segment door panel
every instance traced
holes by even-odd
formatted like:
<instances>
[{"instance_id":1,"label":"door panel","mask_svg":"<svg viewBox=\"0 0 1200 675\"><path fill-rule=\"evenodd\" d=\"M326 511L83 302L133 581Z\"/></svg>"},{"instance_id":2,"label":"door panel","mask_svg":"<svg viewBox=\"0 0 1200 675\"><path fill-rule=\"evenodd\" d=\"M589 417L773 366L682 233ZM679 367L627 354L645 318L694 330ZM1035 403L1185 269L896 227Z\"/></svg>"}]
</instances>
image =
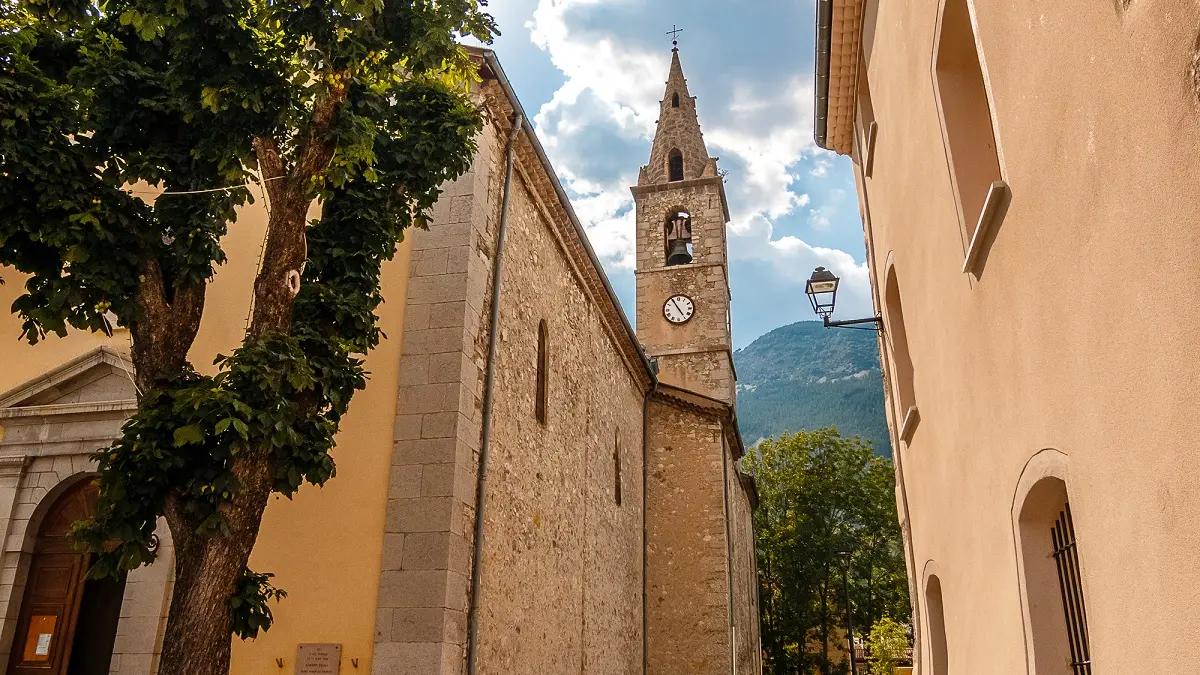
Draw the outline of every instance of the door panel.
<instances>
[{"instance_id":1,"label":"door panel","mask_svg":"<svg viewBox=\"0 0 1200 675\"><path fill-rule=\"evenodd\" d=\"M67 675L73 647L76 641L81 599L84 594L89 555L75 549L68 535L74 522L87 518L94 512L98 492L90 481L84 481L73 486L59 496L41 522L30 566L9 660L8 675ZM119 593L115 600L118 616L120 600ZM112 645L110 641L107 647L110 657Z\"/></svg>"},{"instance_id":2,"label":"door panel","mask_svg":"<svg viewBox=\"0 0 1200 675\"><path fill-rule=\"evenodd\" d=\"M47 554L35 554L31 563L30 573L18 625L9 671L13 675L58 675L64 673L72 642L74 623L85 567L86 556L78 554L51 553Z\"/></svg>"}]
</instances>

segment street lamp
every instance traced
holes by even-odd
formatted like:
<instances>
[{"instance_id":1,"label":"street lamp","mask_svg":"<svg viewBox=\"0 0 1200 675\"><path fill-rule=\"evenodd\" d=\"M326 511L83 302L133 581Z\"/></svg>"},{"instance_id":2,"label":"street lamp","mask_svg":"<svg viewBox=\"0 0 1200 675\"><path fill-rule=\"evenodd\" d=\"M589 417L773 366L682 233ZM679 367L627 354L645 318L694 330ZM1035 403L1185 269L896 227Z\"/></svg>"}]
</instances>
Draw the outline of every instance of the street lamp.
<instances>
[{"instance_id":1,"label":"street lamp","mask_svg":"<svg viewBox=\"0 0 1200 675\"><path fill-rule=\"evenodd\" d=\"M840 279L831 272L819 266L813 272L806 284L806 294L815 313L822 317L824 327L851 327L862 330L879 330L882 320L880 316L863 319L831 321L830 317L834 312L836 297ZM858 327L858 324L874 323L874 327Z\"/></svg>"},{"instance_id":2,"label":"street lamp","mask_svg":"<svg viewBox=\"0 0 1200 675\"><path fill-rule=\"evenodd\" d=\"M848 646L848 656L850 664L851 675L857 675L855 660L854 635L853 631L852 616L848 586L848 570L852 551L848 550L838 550L835 553L842 558L843 586L846 609L846 622Z\"/></svg>"}]
</instances>

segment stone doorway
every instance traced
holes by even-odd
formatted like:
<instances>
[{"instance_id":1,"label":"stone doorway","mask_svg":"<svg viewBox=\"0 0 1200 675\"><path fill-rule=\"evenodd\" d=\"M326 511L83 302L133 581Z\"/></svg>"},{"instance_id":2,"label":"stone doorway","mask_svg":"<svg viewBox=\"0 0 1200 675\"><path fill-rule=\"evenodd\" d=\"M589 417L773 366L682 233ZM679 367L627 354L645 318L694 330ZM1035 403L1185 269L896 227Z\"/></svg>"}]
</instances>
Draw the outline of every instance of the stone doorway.
<instances>
[{"instance_id":1,"label":"stone doorway","mask_svg":"<svg viewBox=\"0 0 1200 675\"><path fill-rule=\"evenodd\" d=\"M95 508L98 493L91 480L85 479L61 494L47 513L38 532L18 620L8 671L12 675L104 675L109 672L126 579L86 580L86 573L91 561L88 554L75 550L68 537L72 523L90 516Z\"/></svg>"}]
</instances>

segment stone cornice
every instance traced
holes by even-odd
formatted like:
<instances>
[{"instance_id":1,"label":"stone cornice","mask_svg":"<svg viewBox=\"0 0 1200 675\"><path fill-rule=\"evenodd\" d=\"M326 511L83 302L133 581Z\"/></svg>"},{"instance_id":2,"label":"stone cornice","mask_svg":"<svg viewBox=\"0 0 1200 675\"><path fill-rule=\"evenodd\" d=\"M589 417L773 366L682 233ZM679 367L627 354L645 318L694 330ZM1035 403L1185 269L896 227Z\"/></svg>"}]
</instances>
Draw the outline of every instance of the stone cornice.
<instances>
[{"instance_id":1,"label":"stone cornice","mask_svg":"<svg viewBox=\"0 0 1200 675\"><path fill-rule=\"evenodd\" d=\"M21 476L29 462L30 458L26 455L6 455L0 457L0 476Z\"/></svg>"},{"instance_id":2,"label":"stone cornice","mask_svg":"<svg viewBox=\"0 0 1200 675\"><path fill-rule=\"evenodd\" d=\"M137 411L137 400L110 401L24 406L9 408L0 408L0 419L30 418L69 415L84 415L113 412L130 413Z\"/></svg>"},{"instance_id":3,"label":"stone cornice","mask_svg":"<svg viewBox=\"0 0 1200 675\"><path fill-rule=\"evenodd\" d=\"M723 214L727 224L731 219L724 184L724 178L718 174L717 176L707 176L686 180L652 184L631 186L630 190L635 198L658 192L672 191L711 185L718 185Z\"/></svg>"}]
</instances>

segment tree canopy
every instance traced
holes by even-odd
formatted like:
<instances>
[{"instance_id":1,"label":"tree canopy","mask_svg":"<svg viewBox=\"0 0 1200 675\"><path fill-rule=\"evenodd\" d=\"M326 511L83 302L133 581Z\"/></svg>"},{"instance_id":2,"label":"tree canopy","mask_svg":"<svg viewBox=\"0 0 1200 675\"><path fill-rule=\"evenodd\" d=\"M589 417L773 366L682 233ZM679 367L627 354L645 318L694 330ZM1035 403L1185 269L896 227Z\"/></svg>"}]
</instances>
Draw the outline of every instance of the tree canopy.
<instances>
[{"instance_id":1,"label":"tree canopy","mask_svg":"<svg viewBox=\"0 0 1200 675\"><path fill-rule=\"evenodd\" d=\"M896 509L892 462L875 455L869 443L840 436L834 427L785 435L761 442L744 460L745 468L756 477L761 502L755 518L760 588L764 666L769 673L833 673L847 667L828 654L845 651L845 607L842 571L846 565L852 616L856 631L863 631L885 615L907 620L910 612L906 572Z\"/></svg>"},{"instance_id":2,"label":"tree canopy","mask_svg":"<svg viewBox=\"0 0 1200 675\"><path fill-rule=\"evenodd\" d=\"M75 535L99 555L93 575L114 574L155 560L157 519L165 516L175 547L176 579L159 672L174 675L228 672L230 633L248 637L270 626L269 599L281 597L267 574L245 568L270 492L291 496L303 483L322 484L336 472L329 450L352 396L366 381L362 358L381 339L374 312L380 302L380 271L409 226L423 226L444 182L468 169L483 118L466 93L475 69L456 39L467 34L490 42L496 27L479 0L100 0L0 0L0 263L19 272L25 288L11 309L23 319L23 338L33 344L72 329L112 333L114 321L130 330L140 406L115 443L98 454L100 497L95 518L78 526ZM226 258L220 242L258 183L268 198L269 222L244 343L217 361L217 374L201 374L186 358L203 317L206 284ZM322 201L321 218L309 223L306 214L313 200ZM141 199L134 184L162 191L156 198Z\"/></svg>"}]
</instances>

